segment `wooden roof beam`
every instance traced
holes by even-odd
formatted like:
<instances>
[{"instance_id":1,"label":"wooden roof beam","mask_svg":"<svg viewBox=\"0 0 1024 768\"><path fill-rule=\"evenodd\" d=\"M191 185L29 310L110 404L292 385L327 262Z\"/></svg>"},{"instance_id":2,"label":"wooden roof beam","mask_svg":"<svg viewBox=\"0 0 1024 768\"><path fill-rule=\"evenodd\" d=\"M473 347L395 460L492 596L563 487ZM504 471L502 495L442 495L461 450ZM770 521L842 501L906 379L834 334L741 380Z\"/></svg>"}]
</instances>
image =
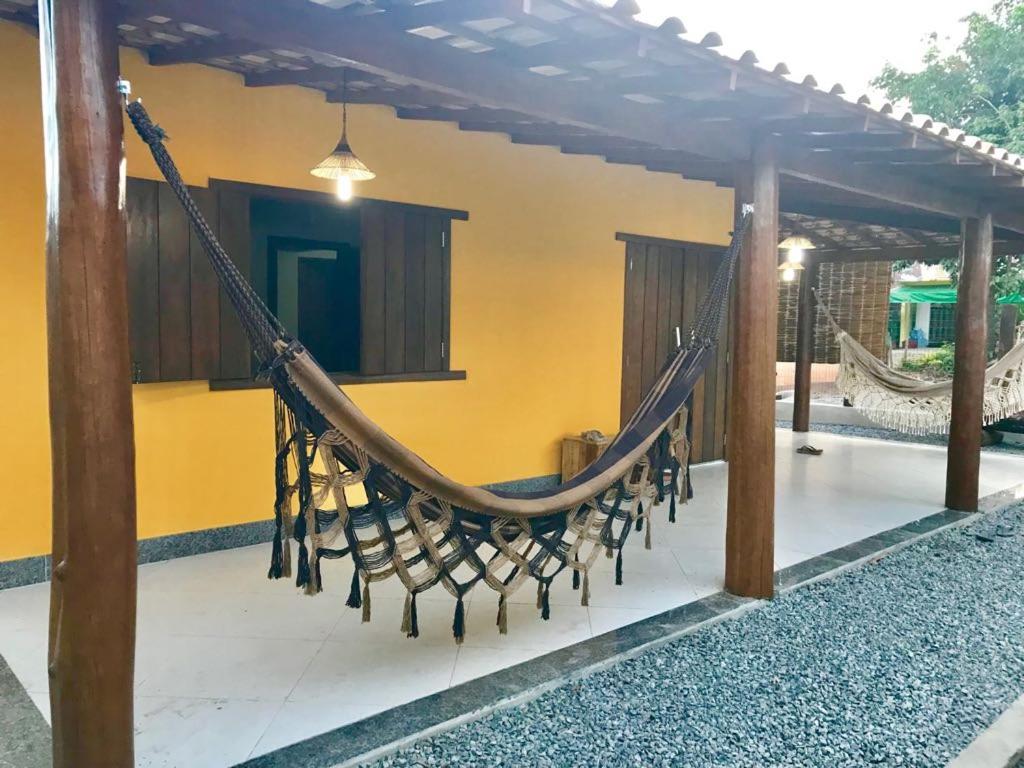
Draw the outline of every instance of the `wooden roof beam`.
<instances>
[{"instance_id":1,"label":"wooden roof beam","mask_svg":"<svg viewBox=\"0 0 1024 768\"><path fill-rule=\"evenodd\" d=\"M821 219L864 223L901 229L913 229L931 232L960 235L960 221L944 217L925 214L829 203L814 198L791 194L783 190L780 201L780 210L784 213L794 213Z\"/></svg>"},{"instance_id":2,"label":"wooden roof beam","mask_svg":"<svg viewBox=\"0 0 1024 768\"><path fill-rule=\"evenodd\" d=\"M978 215L980 203L977 199L907 177L857 165L844 165L829 158L809 156L805 153L782 152L781 170L787 175L831 187L885 201L959 219Z\"/></svg>"},{"instance_id":3,"label":"wooden roof beam","mask_svg":"<svg viewBox=\"0 0 1024 768\"><path fill-rule=\"evenodd\" d=\"M690 168L696 164L723 167L728 164L709 162L685 153L669 150L660 149L656 148L622 149L606 152L606 158L611 162L630 164L658 164L662 166L677 164L681 166L688 163Z\"/></svg>"},{"instance_id":4,"label":"wooden roof beam","mask_svg":"<svg viewBox=\"0 0 1024 768\"><path fill-rule=\"evenodd\" d=\"M920 169L921 174L931 179L935 179L947 184L975 187L983 189L1024 189L1024 176L1001 167L994 163L974 162L954 164L928 166Z\"/></svg>"},{"instance_id":5,"label":"wooden roof beam","mask_svg":"<svg viewBox=\"0 0 1024 768\"><path fill-rule=\"evenodd\" d=\"M859 116L849 115L839 115L804 114L794 117L784 117L765 120L759 124L760 129L767 133L777 134L788 140L791 135L814 134L851 134L866 133L872 128L872 118L868 115Z\"/></svg>"},{"instance_id":6,"label":"wooden roof beam","mask_svg":"<svg viewBox=\"0 0 1024 768\"><path fill-rule=\"evenodd\" d=\"M735 169L729 165L723 164L691 162L672 162L662 161L643 164L645 169L652 172L676 174L690 180L703 181L710 181L723 184L729 184L734 180ZM606 157L607 162L620 164L635 165L640 164L633 162L623 162L615 155Z\"/></svg>"},{"instance_id":7,"label":"wooden roof beam","mask_svg":"<svg viewBox=\"0 0 1024 768\"><path fill-rule=\"evenodd\" d=\"M604 155L610 152L621 152L640 151L654 148L653 145L640 143L630 139L610 136L588 136L586 137L574 137L570 139L564 137L560 139L561 151L565 154L585 154Z\"/></svg>"},{"instance_id":8,"label":"wooden roof beam","mask_svg":"<svg viewBox=\"0 0 1024 768\"><path fill-rule=\"evenodd\" d=\"M717 97L723 98L731 94L736 94L740 75L737 70L684 70L680 68L667 67L653 75L640 75L616 78L604 86L606 90L624 95L633 94L641 94L657 98L670 97L686 97L694 99Z\"/></svg>"},{"instance_id":9,"label":"wooden roof beam","mask_svg":"<svg viewBox=\"0 0 1024 768\"><path fill-rule=\"evenodd\" d=\"M882 152L897 149L916 149L918 144L918 135L905 132L867 132L859 130L855 132L821 132L798 136L786 137L786 145L812 150L840 150L853 149L865 151L877 150Z\"/></svg>"},{"instance_id":10,"label":"wooden roof beam","mask_svg":"<svg viewBox=\"0 0 1024 768\"><path fill-rule=\"evenodd\" d=\"M976 195L964 193L933 182L873 167L836 163L826 158L810 157L803 153L781 151L780 170L786 175L897 205L957 219L974 218L993 205ZM1024 215L1018 210L999 210L996 220L998 226L1024 234Z\"/></svg>"},{"instance_id":11,"label":"wooden roof beam","mask_svg":"<svg viewBox=\"0 0 1024 768\"><path fill-rule=\"evenodd\" d=\"M379 105L410 109L421 108L450 108L463 105L459 100L427 90L413 87L373 88L356 90L350 89L344 96L340 88L327 93L326 100L330 103L339 103Z\"/></svg>"},{"instance_id":12,"label":"wooden roof beam","mask_svg":"<svg viewBox=\"0 0 1024 768\"><path fill-rule=\"evenodd\" d=\"M277 69L265 72L249 73L245 74L245 85L249 87L264 87L286 85L297 85L308 86L312 83L335 83L340 86L346 69L355 69L355 67L316 65L301 69ZM349 75L350 80L365 75L361 70L354 76L350 70Z\"/></svg>"},{"instance_id":13,"label":"wooden roof beam","mask_svg":"<svg viewBox=\"0 0 1024 768\"><path fill-rule=\"evenodd\" d=\"M381 13L358 18L358 24L326 7L304 2L299 5L226 0L214 4L200 0L145 0L146 11L209 27L233 38L250 39L273 48L320 52L345 58L353 67L491 107L515 111L553 122L568 123L684 150L716 159L733 160L750 156L750 135L740 128L704 127L682 123L654 105L617 104L601 93L580 84L559 83L528 72L515 71L483 56L464 53L394 29ZM140 5L144 0L129 0Z\"/></svg>"},{"instance_id":14,"label":"wooden roof beam","mask_svg":"<svg viewBox=\"0 0 1024 768\"><path fill-rule=\"evenodd\" d=\"M415 5L401 5L394 2L384 7L384 11L392 22L408 30L418 27L449 24L461 24L465 22L496 18L505 18L511 21L513 16L519 16L529 4L523 0L476 0L470 3L446 1Z\"/></svg>"},{"instance_id":15,"label":"wooden roof beam","mask_svg":"<svg viewBox=\"0 0 1024 768\"><path fill-rule=\"evenodd\" d=\"M600 135L582 130L578 127L552 123L498 121L463 120L459 119L460 129L468 131L484 131L514 134L518 136L546 139L557 143L568 138L586 138Z\"/></svg>"},{"instance_id":16,"label":"wooden roof beam","mask_svg":"<svg viewBox=\"0 0 1024 768\"><path fill-rule=\"evenodd\" d=\"M820 263L860 262L873 261L910 261L933 262L958 258L960 254L960 245L932 245L888 246L873 248L817 249L808 257ZM1005 241L993 243L993 255L1015 255L1024 252L1024 241Z\"/></svg>"},{"instance_id":17,"label":"wooden roof beam","mask_svg":"<svg viewBox=\"0 0 1024 768\"><path fill-rule=\"evenodd\" d=\"M644 40L634 37L618 35L610 38L597 38L584 42L559 40L511 49L502 50L500 55L503 60L511 64L523 67L556 67L562 69L589 70L596 74L600 72L599 68L590 67L586 65L621 60L630 64L635 63L637 58L643 59L650 45Z\"/></svg>"},{"instance_id":18,"label":"wooden roof beam","mask_svg":"<svg viewBox=\"0 0 1024 768\"><path fill-rule=\"evenodd\" d=\"M815 244L824 243L828 247L832 249L840 249L844 247L843 243L837 241L813 228L805 225L804 222L784 213L780 213L780 228L792 230L796 234L803 235L811 239Z\"/></svg>"},{"instance_id":19,"label":"wooden roof beam","mask_svg":"<svg viewBox=\"0 0 1024 768\"><path fill-rule=\"evenodd\" d=\"M796 117L809 114L810 104L808 99L748 97L741 99L687 100L667 102L670 108L682 117L693 120L717 122L721 121L734 120L752 123L762 120L767 116L771 118Z\"/></svg>"},{"instance_id":20,"label":"wooden roof beam","mask_svg":"<svg viewBox=\"0 0 1024 768\"><path fill-rule=\"evenodd\" d=\"M153 66L163 66L187 63L196 63L223 57L234 57L249 54L266 49L267 46L247 40L239 39L228 39L222 36L205 42L186 45L164 46L150 48L147 52L149 64Z\"/></svg>"},{"instance_id":21,"label":"wooden roof beam","mask_svg":"<svg viewBox=\"0 0 1024 768\"><path fill-rule=\"evenodd\" d=\"M518 25L525 25L553 35L564 30L556 24L531 13L531 0L475 0L468 2L461 0L444 0L446 1L402 6L392 4L386 11L391 21L407 30L429 26L439 26L446 28L456 24L460 29L455 33L461 35L466 23L494 19L506 19Z\"/></svg>"},{"instance_id":22,"label":"wooden roof beam","mask_svg":"<svg viewBox=\"0 0 1024 768\"><path fill-rule=\"evenodd\" d=\"M460 123L460 122L507 123L523 122L524 125L531 124L527 121L536 120L531 115L511 110L473 106L463 109L444 107L418 108L398 108L396 114L400 119L434 121Z\"/></svg>"},{"instance_id":23,"label":"wooden roof beam","mask_svg":"<svg viewBox=\"0 0 1024 768\"><path fill-rule=\"evenodd\" d=\"M887 151L881 151L868 149L840 150L833 150L830 154L846 162L871 165L877 164L926 165L949 164L955 162L958 151L935 147L924 149L894 149Z\"/></svg>"}]
</instances>

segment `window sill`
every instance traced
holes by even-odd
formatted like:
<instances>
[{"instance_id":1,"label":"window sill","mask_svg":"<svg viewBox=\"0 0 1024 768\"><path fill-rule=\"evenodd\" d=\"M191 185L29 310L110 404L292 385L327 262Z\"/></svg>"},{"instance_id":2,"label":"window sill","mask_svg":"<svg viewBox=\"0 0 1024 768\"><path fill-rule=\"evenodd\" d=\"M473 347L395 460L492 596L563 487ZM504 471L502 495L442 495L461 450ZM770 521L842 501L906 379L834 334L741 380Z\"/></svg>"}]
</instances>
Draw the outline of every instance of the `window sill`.
<instances>
[{"instance_id":1,"label":"window sill","mask_svg":"<svg viewBox=\"0 0 1024 768\"><path fill-rule=\"evenodd\" d=\"M411 382L464 380L468 377L466 371L435 371L429 372L382 374L368 375L346 373L330 374L331 380L340 385L347 385ZM209 387L211 391L226 391L270 388L270 383L264 380L242 379L220 379L209 381Z\"/></svg>"}]
</instances>

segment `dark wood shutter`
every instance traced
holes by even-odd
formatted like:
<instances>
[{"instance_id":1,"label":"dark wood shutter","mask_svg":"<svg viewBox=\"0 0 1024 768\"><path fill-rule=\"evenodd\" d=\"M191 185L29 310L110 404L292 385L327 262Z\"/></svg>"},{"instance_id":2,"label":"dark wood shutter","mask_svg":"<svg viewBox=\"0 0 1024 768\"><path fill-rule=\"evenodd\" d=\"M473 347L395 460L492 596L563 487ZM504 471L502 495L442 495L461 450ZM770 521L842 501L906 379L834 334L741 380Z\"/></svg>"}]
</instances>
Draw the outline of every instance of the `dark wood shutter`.
<instances>
[{"instance_id":1,"label":"dark wood shutter","mask_svg":"<svg viewBox=\"0 0 1024 768\"><path fill-rule=\"evenodd\" d=\"M190 231L190 304L192 379L220 379L220 329L221 291L212 267L197 237ZM192 189L193 196L207 221L216 228L219 221L219 204L217 192L207 188Z\"/></svg>"},{"instance_id":2,"label":"dark wood shutter","mask_svg":"<svg viewBox=\"0 0 1024 768\"><path fill-rule=\"evenodd\" d=\"M675 346L677 327L683 342L721 257L721 249L621 235L626 242L626 266L624 308L621 419L627 420L653 384ZM707 461L724 457L726 407L728 380L726 363L729 340L728 321L721 335L720 350L695 388L693 396L693 456L695 461Z\"/></svg>"},{"instance_id":3,"label":"dark wood shutter","mask_svg":"<svg viewBox=\"0 0 1024 768\"><path fill-rule=\"evenodd\" d=\"M129 178L126 198L128 246L127 250L131 348L134 378L139 383L248 377L250 373L249 350L240 325L220 288L205 253L191 229L180 205L167 184L154 181ZM191 192L216 233L226 221L225 247L247 275L249 258L248 197L221 193L205 188L192 188Z\"/></svg>"},{"instance_id":4,"label":"dark wood shutter","mask_svg":"<svg viewBox=\"0 0 1024 768\"><path fill-rule=\"evenodd\" d=\"M250 278L251 269L250 193L231 184L217 187L218 205L219 239L223 247L244 277ZM220 298L220 379L246 379L252 376L252 363L250 347L235 310L227 296L221 291Z\"/></svg>"},{"instance_id":5,"label":"dark wood shutter","mask_svg":"<svg viewBox=\"0 0 1024 768\"><path fill-rule=\"evenodd\" d=\"M126 253L133 379L138 382L160 382L159 299L159 187L158 182L129 178L126 189L127 247Z\"/></svg>"},{"instance_id":6,"label":"dark wood shutter","mask_svg":"<svg viewBox=\"0 0 1024 768\"><path fill-rule=\"evenodd\" d=\"M362 310L361 373L371 375L445 371L449 369L450 284L450 217L441 212L435 213L425 209L365 200L361 208L361 300Z\"/></svg>"}]
</instances>

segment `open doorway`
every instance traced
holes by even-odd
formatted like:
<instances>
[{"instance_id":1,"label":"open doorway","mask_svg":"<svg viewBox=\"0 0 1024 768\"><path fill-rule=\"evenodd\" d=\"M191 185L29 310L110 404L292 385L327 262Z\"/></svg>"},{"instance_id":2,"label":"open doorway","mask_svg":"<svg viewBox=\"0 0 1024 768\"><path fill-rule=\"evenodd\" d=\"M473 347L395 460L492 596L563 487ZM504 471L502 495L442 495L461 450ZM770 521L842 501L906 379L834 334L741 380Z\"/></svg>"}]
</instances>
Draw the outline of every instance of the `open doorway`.
<instances>
[{"instance_id":1,"label":"open doorway","mask_svg":"<svg viewBox=\"0 0 1024 768\"><path fill-rule=\"evenodd\" d=\"M357 372L360 364L360 251L351 244L290 238L271 237L268 241L268 287L270 308L291 333L302 340L313 356L331 373Z\"/></svg>"}]
</instances>

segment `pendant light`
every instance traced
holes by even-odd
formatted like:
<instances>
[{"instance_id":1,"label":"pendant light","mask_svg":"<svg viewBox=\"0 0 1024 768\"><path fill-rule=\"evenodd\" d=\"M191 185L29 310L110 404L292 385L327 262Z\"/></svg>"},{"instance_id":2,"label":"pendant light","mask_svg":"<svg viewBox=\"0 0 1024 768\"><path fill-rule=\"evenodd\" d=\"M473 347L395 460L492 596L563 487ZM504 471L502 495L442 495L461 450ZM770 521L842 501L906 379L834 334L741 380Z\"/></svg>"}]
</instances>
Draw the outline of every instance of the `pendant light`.
<instances>
[{"instance_id":1,"label":"pendant light","mask_svg":"<svg viewBox=\"0 0 1024 768\"><path fill-rule=\"evenodd\" d=\"M816 247L811 240L803 236L796 235L785 238L779 245L779 249L785 252L785 259L778 269L784 282L793 282L798 272L804 269L805 252Z\"/></svg>"},{"instance_id":2,"label":"pendant light","mask_svg":"<svg viewBox=\"0 0 1024 768\"><path fill-rule=\"evenodd\" d=\"M375 174L355 155L348 143L347 136L347 68L343 72L342 95L342 134L339 142L331 154L309 172L316 177L335 180L338 200L345 202L352 200L354 182L365 181L375 178Z\"/></svg>"},{"instance_id":3,"label":"pendant light","mask_svg":"<svg viewBox=\"0 0 1024 768\"><path fill-rule=\"evenodd\" d=\"M787 261L793 262L798 264L803 263L806 251L815 249L816 247L810 239L804 236L798 235L793 235L785 239L779 244L779 249L787 252Z\"/></svg>"}]
</instances>

